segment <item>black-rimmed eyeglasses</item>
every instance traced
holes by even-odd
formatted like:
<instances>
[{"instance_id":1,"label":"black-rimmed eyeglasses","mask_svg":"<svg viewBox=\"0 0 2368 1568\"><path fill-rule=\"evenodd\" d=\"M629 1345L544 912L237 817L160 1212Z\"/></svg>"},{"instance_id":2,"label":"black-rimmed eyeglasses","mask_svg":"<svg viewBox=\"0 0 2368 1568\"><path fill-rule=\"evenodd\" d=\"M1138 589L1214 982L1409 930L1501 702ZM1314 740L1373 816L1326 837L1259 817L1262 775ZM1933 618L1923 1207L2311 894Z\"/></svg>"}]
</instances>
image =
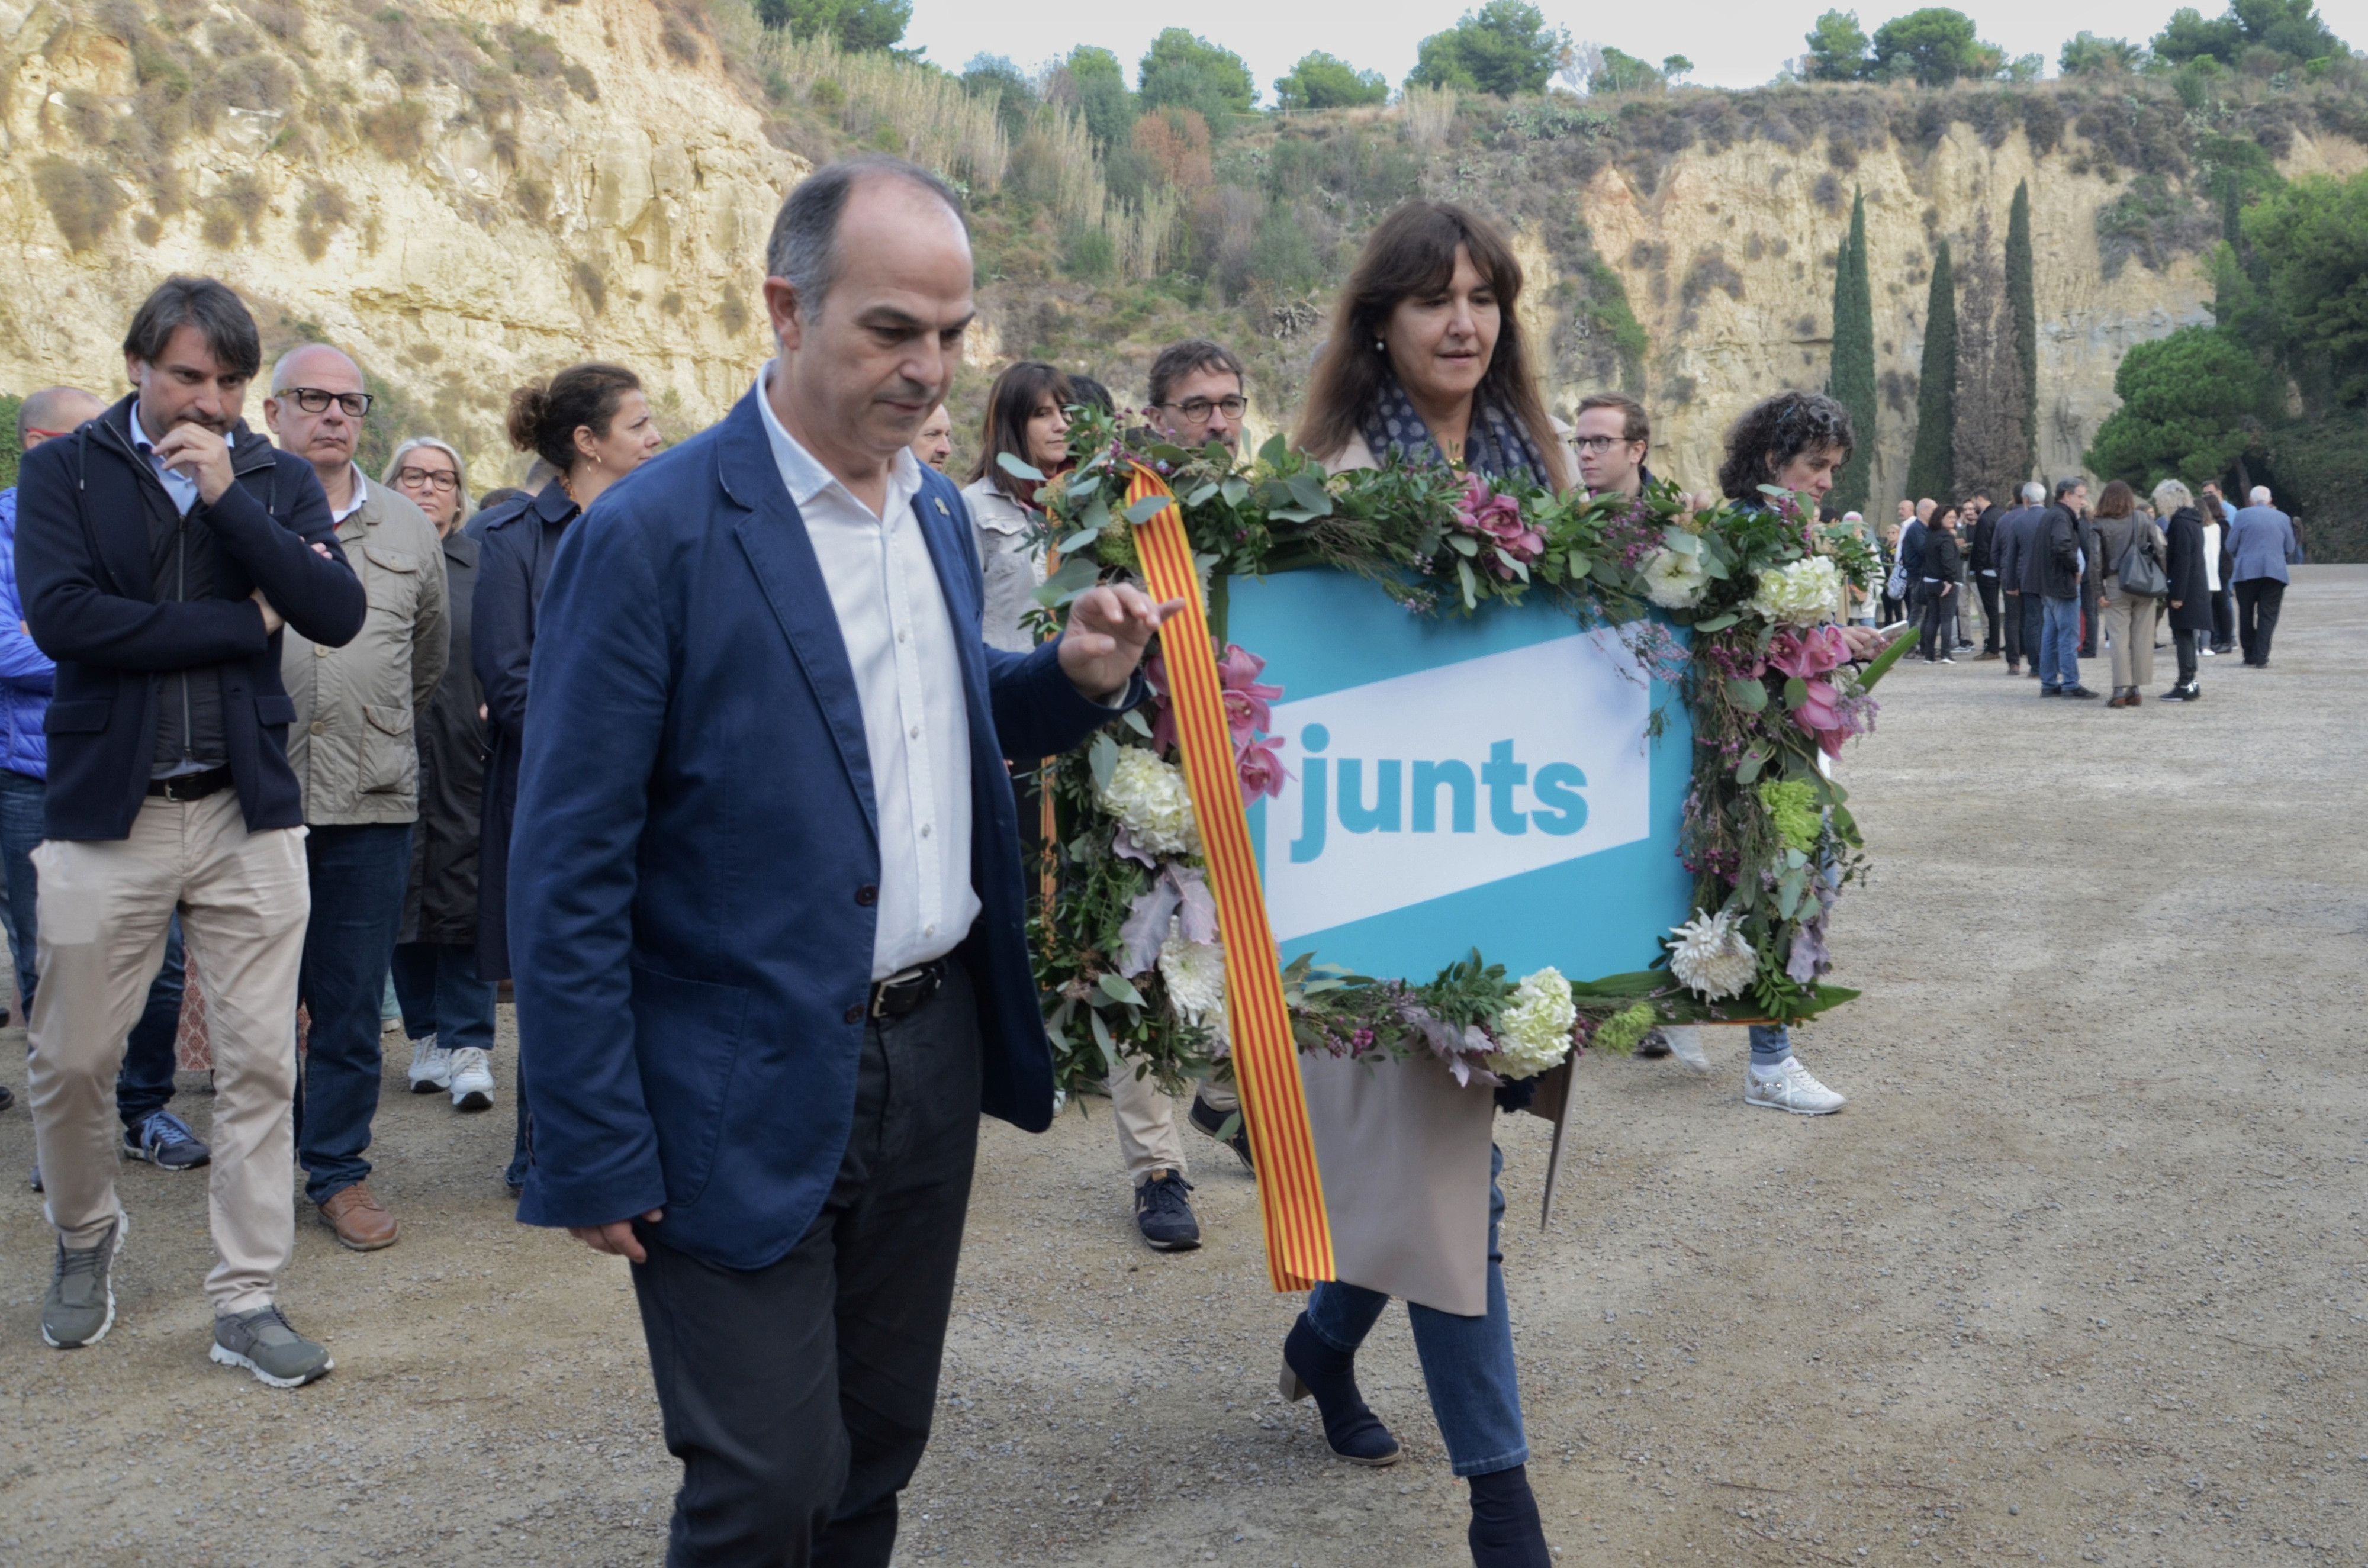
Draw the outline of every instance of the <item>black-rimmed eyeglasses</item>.
<instances>
[{"instance_id":1,"label":"black-rimmed eyeglasses","mask_svg":"<svg viewBox=\"0 0 2368 1568\"><path fill-rule=\"evenodd\" d=\"M1247 410L1247 399L1240 395L1233 395L1219 399L1197 397L1178 403L1163 403L1159 406L1174 409L1187 420L1196 423L1204 422L1214 413L1221 413L1229 420L1240 419Z\"/></svg>"},{"instance_id":2,"label":"black-rimmed eyeglasses","mask_svg":"<svg viewBox=\"0 0 2368 1568\"><path fill-rule=\"evenodd\" d=\"M450 471L432 471L418 467L406 466L397 471L394 477L397 485L404 488L430 487L440 493L450 493L457 489L459 482L458 474Z\"/></svg>"},{"instance_id":3,"label":"black-rimmed eyeglasses","mask_svg":"<svg viewBox=\"0 0 2368 1568\"><path fill-rule=\"evenodd\" d=\"M317 414L324 411L333 400L347 416L358 419L366 416L374 400L373 394L363 392L333 392L314 388L295 387L282 389L272 395L278 398L293 400L301 410L309 414Z\"/></svg>"},{"instance_id":4,"label":"black-rimmed eyeglasses","mask_svg":"<svg viewBox=\"0 0 2368 1568\"><path fill-rule=\"evenodd\" d=\"M1598 455L1606 453L1615 446L1632 444L1629 438L1606 436L1592 436L1574 438L1572 445L1578 452Z\"/></svg>"}]
</instances>

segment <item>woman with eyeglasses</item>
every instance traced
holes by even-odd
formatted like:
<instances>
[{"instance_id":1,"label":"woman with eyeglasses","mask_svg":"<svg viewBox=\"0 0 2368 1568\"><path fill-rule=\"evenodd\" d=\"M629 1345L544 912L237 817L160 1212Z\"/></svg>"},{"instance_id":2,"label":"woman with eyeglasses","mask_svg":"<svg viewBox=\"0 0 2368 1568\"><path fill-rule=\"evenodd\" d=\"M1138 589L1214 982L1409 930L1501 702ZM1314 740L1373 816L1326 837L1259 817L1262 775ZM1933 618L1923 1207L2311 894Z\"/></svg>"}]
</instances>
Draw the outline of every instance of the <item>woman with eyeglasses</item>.
<instances>
[{"instance_id":1,"label":"woman with eyeglasses","mask_svg":"<svg viewBox=\"0 0 2368 1568\"><path fill-rule=\"evenodd\" d=\"M1068 467L1066 437L1074 394L1066 376L1054 366L1026 359L1005 368L990 389L979 450L963 492L983 573L985 640L991 648L1025 653L1034 646L1034 639L1020 624L1044 575L1044 552L1036 539L1036 494L1044 480L1030 480L1006 470L999 460L1007 456L1049 478Z\"/></svg>"},{"instance_id":2,"label":"woman with eyeglasses","mask_svg":"<svg viewBox=\"0 0 2368 1568\"><path fill-rule=\"evenodd\" d=\"M488 753L482 808L475 949L478 977L490 983L509 978L507 911L507 866L538 609L559 541L564 530L609 488L661 449L662 438L638 377L620 365L593 362L575 366L513 392L507 430L514 448L536 455L558 474L532 496L479 516L468 528L482 542L473 600L472 665L484 695ZM520 1082L521 1154L515 1156L507 1178L515 1196L524 1180L525 1087Z\"/></svg>"},{"instance_id":3,"label":"woman with eyeglasses","mask_svg":"<svg viewBox=\"0 0 2368 1568\"><path fill-rule=\"evenodd\" d=\"M434 437L415 437L398 446L385 468L381 481L412 500L437 528L448 585L450 659L418 730L419 817L415 830L410 880L392 970L396 995L413 1053L407 1079L415 1095L448 1090L457 1109L490 1109L495 1089L488 1054L494 1044L496 987L478 977L475 957L482 796L485 758L483 697L472 662L472 629L482 541L463 529L472 511L464 461L456 448Z\"/></svg>"}]
</instances>

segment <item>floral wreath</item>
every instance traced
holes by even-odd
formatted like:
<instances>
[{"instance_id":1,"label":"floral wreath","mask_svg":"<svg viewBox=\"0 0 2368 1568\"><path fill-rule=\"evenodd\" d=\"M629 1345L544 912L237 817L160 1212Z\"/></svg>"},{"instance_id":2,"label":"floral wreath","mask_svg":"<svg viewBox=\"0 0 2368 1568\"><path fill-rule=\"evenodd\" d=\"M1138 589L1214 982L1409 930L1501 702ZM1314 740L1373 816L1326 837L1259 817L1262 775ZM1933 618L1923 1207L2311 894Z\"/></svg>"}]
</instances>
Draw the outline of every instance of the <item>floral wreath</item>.
<instances>
[{"instance_id":1,"label":"floral wreath","mask_svg":"<svg viewBox=\"0 0 2368 1568\"><path fill-rule=\"evenodd\" d=\"M1125 506L1126 483L1139 463L1168 481L1201 570L1243 803L1280 793L1285 775L1259 656L1224 639L1227 579L1320 566L1360 574L1412 615L1453 616L1538 596L1586 627L1612 630L1655 678L1677 684L1693 719L1694 757L1679 850L1694 881L1691 919L1672 929L1651 970L1575 983L1551 967L1514 980L1475 950L1428 981L1355 975L1301 953L1282 974L1299 1049L1356 1058L1436 1056L1463 1082L1516 1082L1558 1066L1576 1047L1630 1052L1664 1024L1802 1019L1858 994L1824 983L1831 907L1866 867L1861 835L1826 763L1876 720L1871 689L1910 640L1860 665L1835 618L1880 574L1873 549L1855 528L1817 527L1797 496L1768 485L1762 502L1699 507L1667 482L1636 497L1560 494L1523 478L1492 479L1391 450L1377 468L1332 474L1275 436L1247 462L1218 444L1185 449L1087 411L1069 430L1071 468L1042 483L1040 540L1057 565L1038 592L1040 631L1095 582L1139 571L1132 530L1170 504L1162 496ZM1047 832L1030 936L1060 1087L1070 1094L1098 1084L1123 1059L1169 1090L1228 1071L1222 938L1177 744L1163 659L1145 663L1151 697L1039 774ZM1022 480L1043 476L1007 454L998 462Z\"/></svg>"}]
</instances>

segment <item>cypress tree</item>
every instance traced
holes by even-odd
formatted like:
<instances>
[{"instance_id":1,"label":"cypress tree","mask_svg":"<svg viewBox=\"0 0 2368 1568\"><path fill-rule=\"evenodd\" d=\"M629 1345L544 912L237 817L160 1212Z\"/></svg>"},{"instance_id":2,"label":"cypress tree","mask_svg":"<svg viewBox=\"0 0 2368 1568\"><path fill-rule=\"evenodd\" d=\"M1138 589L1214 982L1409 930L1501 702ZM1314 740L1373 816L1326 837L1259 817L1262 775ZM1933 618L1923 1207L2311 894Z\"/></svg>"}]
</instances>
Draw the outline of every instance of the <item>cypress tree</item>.
<instances>
[{"instance_id":1,"label":"cypress tree","mask_svg":"<svg viewBox=\"0 0 2368 1568\"><path fill-rule=\"evenodd\" d=\"M2033 286L2033 259L2027 182L2020 182L2012 199L2004 252L2004 274L2010 318L2014 369L2019 374L2022 437L2019 467L2024 476L2037 475L2038 409L2036 378L2036 324Z\"/></svg>"},{"instance_id":2,"label":"cypress tree","mask_svg":"<svg viewBox=\"0 0 2368 1568\"><path fill-rule=\"evenodd\" d=\"M1954 488L1953 453L1957 367L1956 315L1951 250L1946 240L1938 246L1932 271L1921 360L1917 431L1907 483L1909 499L1930 497L1945 506Z\"/></svg>"},{"instance_id":3,"label":"cypress tree","mask_svg":"<svg viewBox=\"0 0 2368 1568\"><path fill-rule=\"evenodd\" d=\"M1862 191L1854 200L1850 234L1839 254L1835 283L1832 352L1827 392L1850 412L1858 444L1852 460L1839 475L1828 501L1838 511L1864 510L1871 489L1871 472L1877 445L1878 400L1873 320Z\"/></svg>"}]
</instances>

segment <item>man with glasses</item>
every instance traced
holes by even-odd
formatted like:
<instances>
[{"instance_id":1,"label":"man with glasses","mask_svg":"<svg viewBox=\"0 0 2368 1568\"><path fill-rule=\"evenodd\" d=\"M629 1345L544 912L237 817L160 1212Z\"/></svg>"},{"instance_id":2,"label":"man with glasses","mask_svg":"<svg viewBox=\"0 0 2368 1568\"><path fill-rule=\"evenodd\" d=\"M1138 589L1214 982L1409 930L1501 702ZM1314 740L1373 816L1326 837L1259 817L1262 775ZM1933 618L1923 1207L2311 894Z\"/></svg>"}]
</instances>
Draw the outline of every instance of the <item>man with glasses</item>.
<instances>
[{"instance_id":1,"label":"man with glasses","mask_svg":"<svg viewBox=\"0 0 2368 1568\"><path fill-rule=\"evenodd\" d=\"M381 1075L381 1007L406 892L418 791L416 722L435 694L449 658L447 588L439 537L419 506L392 487L370 485L354 459L371 400L355 361L328 345L307 345L283 355L273 369L265 417L283 449L305 459L321 483L340 544L367 594L370 611L360 634L338 648L313 642L291 629L281 643L281 677L296 710L286 750L302 795L312 914L302 950L299 992L311 1019L296 1113L297 1156L307 1172L307 1195L342 1245L362 1252L393 1244L397 1222L367 1187L369 1148Z\"/></svg>"},{"instance_id":2,"label":"man with glasses","mask_svg":"<svg viewBox=\"0 0 2368 1568\"><path fill-rule=\"evenodd\" d=\"M1201 449L1213 440L1238 453L1247 405L1245 368L1235 356L1222 346L1205 339L1189 339L1167 346L1155 358L1149 371L1149 404L1144 415L1157 437L1190 449Z\"/></svg>"},{"instance_id":3,"label":"man with glasses","mask_svg":"<svg viewBox=\"0 0 2368 1568\"><path fill-rule=\"evenodd\" d=\"M1591 497L1617 493L1634 500L1656 481L1645 462L1650 449L1650 424L1645 408L1634 399L1620 392L1600 392L1588 395L1578 404L1572 442L1582 485Z\"/></svg>"}]
</instances>

